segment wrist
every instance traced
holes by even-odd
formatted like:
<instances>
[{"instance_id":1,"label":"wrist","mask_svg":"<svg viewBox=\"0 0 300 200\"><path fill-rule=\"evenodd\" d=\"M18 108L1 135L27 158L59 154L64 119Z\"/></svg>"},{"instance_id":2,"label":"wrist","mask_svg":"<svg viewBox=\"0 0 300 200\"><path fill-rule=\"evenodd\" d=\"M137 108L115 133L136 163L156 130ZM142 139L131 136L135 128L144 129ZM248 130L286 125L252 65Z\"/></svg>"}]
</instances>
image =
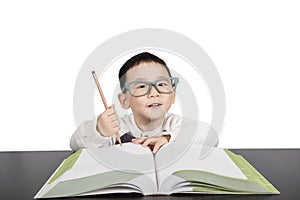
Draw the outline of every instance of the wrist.
<instances>
[{"instance_id":1,"label":"wrist","mask_svg":"<svg viewBox=\"0 0 300 200\"><path fill-rule=\"evenodd\" d=\"M104 131L103 131L99 122L99 120L97 120L97 122L96 129L99 134L104 137L108 137L110 136L106 135Z\"/></svg>"}]
</instances>

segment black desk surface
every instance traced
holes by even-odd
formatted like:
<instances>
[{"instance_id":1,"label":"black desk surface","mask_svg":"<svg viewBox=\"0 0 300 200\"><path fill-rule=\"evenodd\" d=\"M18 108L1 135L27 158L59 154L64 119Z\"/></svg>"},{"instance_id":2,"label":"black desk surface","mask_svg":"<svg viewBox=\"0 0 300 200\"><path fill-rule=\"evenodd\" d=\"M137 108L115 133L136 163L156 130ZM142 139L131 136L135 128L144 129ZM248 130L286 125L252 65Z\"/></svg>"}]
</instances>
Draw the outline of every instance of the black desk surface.
<instances>
[{"instance_id":1,"label":"black desk surface","mask_svg":"<svg viewBox=\"0 0 300 200\"><path fill-rule=\"evenodd\" d=\"M232 151L243 156L268 180L282 193L279 195L182 195L160 196L143 196L135 194L117 194L93 196L77 198L66 198L69 199L154 199L217 199L221 200L238 199L264 199L273 200L283 199L287 200L294 199L300 199L300 171L300 149L237 149ZM66 157L71 154L71 151L41 151L37 152L0 152L0 200L16 199L20 199L24 200L33 199L33 197L39 190L62 161Z\"/></svg>"}]
</instances>

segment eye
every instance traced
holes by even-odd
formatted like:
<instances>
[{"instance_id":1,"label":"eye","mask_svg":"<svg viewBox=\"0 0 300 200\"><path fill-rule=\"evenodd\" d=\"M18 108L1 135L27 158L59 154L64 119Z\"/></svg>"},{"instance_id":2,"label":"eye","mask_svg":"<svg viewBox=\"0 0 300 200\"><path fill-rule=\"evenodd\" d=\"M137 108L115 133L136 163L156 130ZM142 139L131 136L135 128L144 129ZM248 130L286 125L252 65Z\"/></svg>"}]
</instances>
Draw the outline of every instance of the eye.
<instances>
[{"instance_id":1,"label":"eye","mask_svg":"<svg viewBox=\"0 0 300 200\"><path fill-rule=\"evenodd\" d=\"M170 87L171 86L171 82L168 80L162 80L158 82L157 81L157 86L160 87Z\"/></svg>"},{"instance_id":2,"label":"eye","mask_svg":"<svg viewBox=\"0 0 300 200\"><path fill-rule=\"evenodd\" d=\"M146 85L144 84L137 84L136 87L136 89L141 89L146 88Z\"/></svg>"},{"instance_id":3,"label":"eye","mask_svg":"<svg viewBox=\"0 0 300 200\"><path fill-rule=\"evenodd\" d=\"M157 86L167 86L169 84L162 82L157 84L159 85Z\"/></svg>"}]
</instances>

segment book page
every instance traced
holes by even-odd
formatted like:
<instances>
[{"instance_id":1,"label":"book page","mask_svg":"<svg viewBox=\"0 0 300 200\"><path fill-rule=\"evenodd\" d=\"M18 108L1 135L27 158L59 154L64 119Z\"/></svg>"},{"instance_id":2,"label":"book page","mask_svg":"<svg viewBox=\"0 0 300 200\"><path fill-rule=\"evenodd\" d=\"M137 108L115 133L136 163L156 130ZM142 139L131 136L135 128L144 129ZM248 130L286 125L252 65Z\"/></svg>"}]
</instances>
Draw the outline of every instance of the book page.
<instances>
[{"instance_id":1,"label":"book page","mask_svg":"<svg viewBox=\"0 0 300 200\"><path fill-rule=\"evenodd\" d=\"M125 143L121 145L116 145L105 148L95 149L87 149L83 151L84 155L80 157L76 163L73 167L70 173L64 177L64 181L65 180L89 176L107 172L117 172L119 171L133 173L140 173L144 175L138 176L128 183L136 182L134 183L138 184L142 184L142 182L148 182L148 179L152 180L156 185L155 165L154 167L153 155L149 148L145 148L140 145L138 145L131 143ZM156 189L156 186L150 190ZM115 177L110 177L111 180ZM145 189L147 190L151 188Z\"/></svg>"},{"instance_id":2,"label":"book page","mask_svg":"<svg viewBox=\"0 0 300 200\"><path fill-rule=\"evenodd\" d=\"M71 168L66 170L56 178L50 182L46 183L47 185L39 197L58 197L80 195L91 192L97 192L102 193L101 190L110 191L113 193L128 191L137 192L139 191L144 194L151 194L157 191L155 168L153 155L149 148L145 148L140 145L138 145L131 143L126 143L121 146L119 145L96 149L82 149L81 153L73 153L79 155L75 163L73 163ZM60 168L67 168L63 164Z\"/></svg>"},{"instance_id":3,"label":"book page","mask_svg":"<svg viewBox=\"0 0 300 200\"><path fill-rule=\"evenodd\" d=\"M243 179L246 179L246 177L230 158L223 149L213 147L210 153L205 157L200 159L200 151L203 146L199 145L195 145L189 146L176 143L170 143L159 151L155 156L156 167L159 186L161 188L165 180L168 178L170 183L171 178L174 185L175 185L184 180L177 177L170 178L173 172L181 170L199 170L208 172L224 176Z\"/></svg>"},{"instance_id":4,"label":"book page","mask_svg":"<svg viewBox=\"0 0 300 200\"><path fill-rule=\"evenodd\" d=\"M122 146L118 145L103 148L93 149L83 149L81 154L77 161L72 168L72 170L63 177L63 180L70 180L80 178L110 171L133 171L142 172L148 174L148 172L153 172L154 166L153 161L153 157L151 151L147 148L141 147L141 145L137 145L130 143L124 143Z\"/></svg>"}]
</instances>

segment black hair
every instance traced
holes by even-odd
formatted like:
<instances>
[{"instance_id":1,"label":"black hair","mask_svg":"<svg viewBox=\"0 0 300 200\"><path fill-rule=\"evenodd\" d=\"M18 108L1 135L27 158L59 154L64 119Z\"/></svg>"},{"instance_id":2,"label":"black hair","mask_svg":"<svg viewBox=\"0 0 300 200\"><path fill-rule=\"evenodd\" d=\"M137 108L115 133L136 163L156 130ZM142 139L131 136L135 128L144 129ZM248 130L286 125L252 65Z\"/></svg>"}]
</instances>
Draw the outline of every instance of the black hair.
<instances>
[{"instance_id":1,"label":"black hair","mask_svg":"<svg viewBox=\"0 0 300 200\"><path fill-rule=\"evenodd\" d=\"M119 78L120 86L121 90L122 90L126 81L126 74L128 70L142 63L149 63L153 62L154 63L161 64L167 71L170 77L171 77L171 74L169 69L164 61L160 58L148 52L143 52L132 57L123 64L119 71Z\"/></svg>"}]
</instances>

